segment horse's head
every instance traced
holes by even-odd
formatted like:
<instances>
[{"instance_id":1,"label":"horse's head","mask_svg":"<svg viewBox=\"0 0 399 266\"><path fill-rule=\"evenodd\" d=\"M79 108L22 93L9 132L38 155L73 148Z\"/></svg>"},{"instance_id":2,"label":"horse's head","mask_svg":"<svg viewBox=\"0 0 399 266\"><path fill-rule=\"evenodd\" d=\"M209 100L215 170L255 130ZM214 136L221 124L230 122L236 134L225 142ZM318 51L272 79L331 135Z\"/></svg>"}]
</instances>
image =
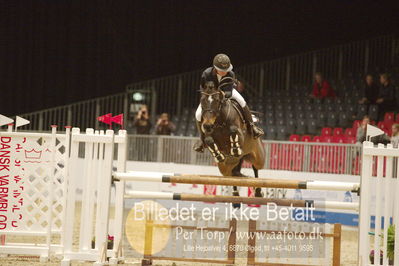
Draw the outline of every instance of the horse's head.
<instances>
[{"instance_id":1,"label":"horse's head","mask_svg":"<svg viewBox=\"0 0 399 266\"><path fill-rule=\"evenodd\" d=\"M220 113L223 101L224 101L224 93L218 88L216 88L214 82L207 82L203 88L201 92L201 98L200 102L202 110L202 127L205 132L211 133L214 127L216 120Z\"/></svg>"}]
</instances>

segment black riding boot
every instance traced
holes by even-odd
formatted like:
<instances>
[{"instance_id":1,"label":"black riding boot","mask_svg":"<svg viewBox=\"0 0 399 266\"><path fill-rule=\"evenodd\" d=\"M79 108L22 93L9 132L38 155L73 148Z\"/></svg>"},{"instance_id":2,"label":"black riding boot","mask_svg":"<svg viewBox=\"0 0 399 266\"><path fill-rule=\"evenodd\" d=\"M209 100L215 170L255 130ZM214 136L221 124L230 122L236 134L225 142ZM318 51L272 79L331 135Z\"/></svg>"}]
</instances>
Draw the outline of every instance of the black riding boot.
<instances>
[{"instance_id":1,"label":"black riding boot","mask_svg":"<svg viewBox=\"0 0 399 266\"><path fill-rule=\"evenodd\" d=\"M246 121L249 125L249 130L250 130L253 137L253 138L257 138L263 135L264 135L264 133L262 129L255 125L255 124L253 120L252 115L248 106L247 105L243 108L244 112L244 117Z\"/></svg>"},{"instance_id":2,"label":"black riding boot","mask_svg":"<svg viewBox=\"0 0 399 266\"><path fill-rule=\"evenodd\" d=\"M197 128L200 135L200 140L199 140L195 143L193 147L194 151L201 153L205 152L204 151L204 144L202 140L202 136L201 123L197 121L196 122Z\"/></svg>"}]
</instances>

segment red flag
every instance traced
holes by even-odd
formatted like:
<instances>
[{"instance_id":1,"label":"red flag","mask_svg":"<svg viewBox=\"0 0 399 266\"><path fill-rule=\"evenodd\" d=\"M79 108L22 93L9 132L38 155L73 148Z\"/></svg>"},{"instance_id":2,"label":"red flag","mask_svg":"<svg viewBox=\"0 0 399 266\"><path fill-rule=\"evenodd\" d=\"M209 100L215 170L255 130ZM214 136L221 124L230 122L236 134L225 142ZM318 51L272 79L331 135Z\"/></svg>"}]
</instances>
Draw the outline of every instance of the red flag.
<instances>
[{"instance_id":1,"label":"red flag","mask_svg":"<svg viewBox=\"0 0 399 266\"><path fill-rule=\"evenodd\" d=\"M111 125L112 121L112 113L110 113L97 117L97 120L101 122L106 124Z\"/></svg>"},{"instance_id":2,"label":"red flag","mask_svg":"<svg viewBox=\"0 0 399 266\"><path fill-rule=\"evenodd\" d=\"M123 129L124 119L124 115L122 114L118 114L120 115L117 115L111 118L111 122L121 125Z\"/></svg>"}]
</instances>

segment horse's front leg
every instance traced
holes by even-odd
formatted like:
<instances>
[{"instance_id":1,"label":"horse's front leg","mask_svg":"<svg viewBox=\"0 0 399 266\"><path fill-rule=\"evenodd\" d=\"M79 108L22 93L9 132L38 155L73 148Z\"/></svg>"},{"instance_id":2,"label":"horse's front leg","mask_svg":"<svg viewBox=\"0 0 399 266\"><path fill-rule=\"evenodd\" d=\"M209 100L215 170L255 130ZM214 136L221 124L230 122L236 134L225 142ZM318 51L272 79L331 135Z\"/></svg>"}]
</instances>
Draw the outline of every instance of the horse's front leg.
<instances>
[{"instance_id":1,"label":"horse's front leg","mask_svg":"<svg viewBox=\"0 0 399 266\"><path fill-rule=\"evenodd\" d=\"M237 126L233 125L231 126L230 127L230 152L232 156L237 157L241 156L242 155L241 140L241 135Z\"/></svg>"},{"instance_id":2,"label":"horse's front leg","mask_svg":"<svg viewBox=\"0 0 399 266\"><path fill-rule=\"evenodd\" d=\"M219 163L224 162L226 158L225 157L221 151L219 149L214 141L214 139L210 136L206 136L208 137L205 137L204 141L207 146L207 147L213 156L216 162Z\"/></svg>"}]
</instances>

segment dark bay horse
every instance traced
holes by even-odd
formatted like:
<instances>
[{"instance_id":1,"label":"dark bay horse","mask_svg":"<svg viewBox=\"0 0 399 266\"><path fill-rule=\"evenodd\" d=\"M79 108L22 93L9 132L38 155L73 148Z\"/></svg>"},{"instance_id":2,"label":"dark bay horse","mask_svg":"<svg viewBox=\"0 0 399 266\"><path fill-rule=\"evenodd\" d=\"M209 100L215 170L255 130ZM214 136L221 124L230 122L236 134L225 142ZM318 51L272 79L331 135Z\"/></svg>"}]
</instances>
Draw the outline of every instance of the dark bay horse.
<instances>
[{"instance_id":1,"label":"dark bay horse","mask_svg":"<svg viewBox=\"0 0 399 266\"><path fill-rule=\"evenodd\" d=\"M241 165L244 160L251 163L255 177L258 177L258 170L264 168L265 158L265 153L261 138L253 138L241 113L241 108L237 102L226 98L224 93L220 88L216 88L211 81L205 85L201 92L201 98L200 103L202 108L201 137L207 149L210 151L218 165L219 170L223 176L244 176L241 172ZM255 188L255 197L263 197L261 188ZM233 187L233 195L238 196L239 194L237 187Z\"/></svg>"}]
</instances>

